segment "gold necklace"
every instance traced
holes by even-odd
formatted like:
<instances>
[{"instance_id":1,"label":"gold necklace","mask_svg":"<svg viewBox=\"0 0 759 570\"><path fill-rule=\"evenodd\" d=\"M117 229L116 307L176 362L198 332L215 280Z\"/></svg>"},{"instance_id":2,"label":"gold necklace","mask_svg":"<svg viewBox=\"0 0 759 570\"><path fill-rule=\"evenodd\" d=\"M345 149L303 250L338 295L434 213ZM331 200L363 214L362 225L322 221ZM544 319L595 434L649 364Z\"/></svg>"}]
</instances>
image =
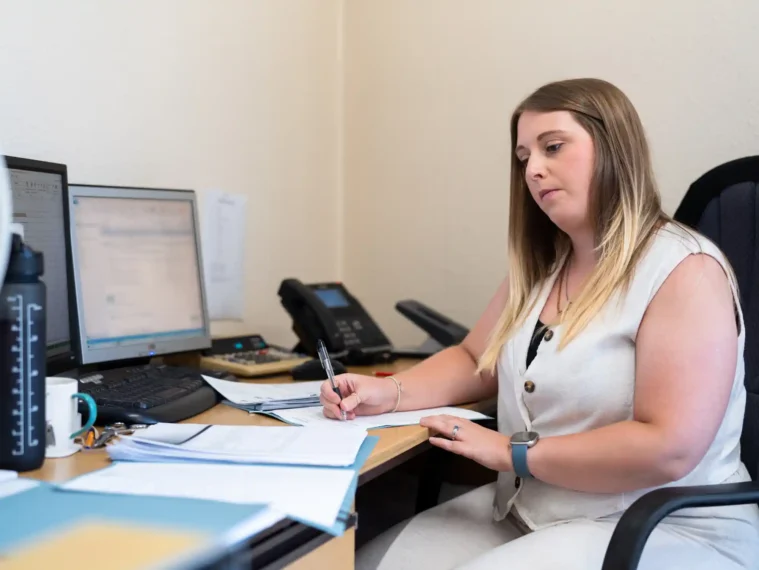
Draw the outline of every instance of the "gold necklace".
<instances>
[{"instance_id":1,"label":"gold necklace","mask_svg":"<svg viewBox=\"0 0 759 570\"><path fill-rule=\"evenodd\" d=\"M565 295L567 303L564 309L564 312L571 304L568 293L568 281L569 265L569 261L567 261L562 268L561 273L559 277L559 287L556 304L557 308L557 315L561 315L563 312L560 307L560 303L562 288L564 288ZM566 279L566 284L563 283Z\"/></svg>"}]
</instances>

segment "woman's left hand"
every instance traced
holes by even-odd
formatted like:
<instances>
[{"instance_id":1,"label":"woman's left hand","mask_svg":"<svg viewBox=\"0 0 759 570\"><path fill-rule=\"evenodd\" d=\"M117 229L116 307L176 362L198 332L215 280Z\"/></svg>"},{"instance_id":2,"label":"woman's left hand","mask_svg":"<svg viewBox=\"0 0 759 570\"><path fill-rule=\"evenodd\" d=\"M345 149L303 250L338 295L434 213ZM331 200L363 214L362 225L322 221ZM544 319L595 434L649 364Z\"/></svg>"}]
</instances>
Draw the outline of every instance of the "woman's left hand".
<instances>
[{"instance_id":1,"label":"woman's left hand","mask_svg":"<svg viewBox=\"0 0 759 570\"><path fill-rule=\"evenodd\" d=\"M511 459L510 438L498 432L484 427L468 420L449 415L437 415L421 418L420 425L427 428L431 431L430 443L445 450L458 454L473 460L488 468L501 472L513 470Z\"/></svg>"}]
</instances>

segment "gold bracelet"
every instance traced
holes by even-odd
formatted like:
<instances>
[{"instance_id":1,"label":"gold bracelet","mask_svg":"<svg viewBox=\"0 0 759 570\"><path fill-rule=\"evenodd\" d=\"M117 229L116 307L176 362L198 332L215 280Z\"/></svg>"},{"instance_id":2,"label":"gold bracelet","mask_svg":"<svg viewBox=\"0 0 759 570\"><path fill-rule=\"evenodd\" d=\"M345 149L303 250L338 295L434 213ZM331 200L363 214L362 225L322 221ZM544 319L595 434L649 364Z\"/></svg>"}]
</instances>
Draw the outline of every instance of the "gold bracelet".
<instances>
[{"instance_id":1,"label":"gold bracelet","mask_svg":"<svg viewBox=\"0 0 759 570\"><path fill-rule=\"evenodd\" d=\"M395 383L397 390L397 399L396 404L392 411L389 413L393 413L396 412L400 404L401 398L402 387L400 382L393 376L389 376L389 380L390 379Z\"/></svg>"}]
</instances>

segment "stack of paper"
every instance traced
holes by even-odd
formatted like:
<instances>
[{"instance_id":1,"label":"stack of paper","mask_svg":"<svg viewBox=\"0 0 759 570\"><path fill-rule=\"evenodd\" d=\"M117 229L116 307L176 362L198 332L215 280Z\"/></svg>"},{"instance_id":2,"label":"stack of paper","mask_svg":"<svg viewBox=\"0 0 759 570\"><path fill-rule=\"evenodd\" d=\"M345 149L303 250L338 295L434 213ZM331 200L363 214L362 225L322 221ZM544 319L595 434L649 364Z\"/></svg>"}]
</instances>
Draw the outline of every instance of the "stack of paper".
<instances>
[{"instance_id":1,"label":"stack of paper","mask_svg":"<svg viewBox=\"0 0 759 570\"><path fill-rule=\"evenodd\" d=\"M322 382L318 381L277 384L269 384L227 381L203 376L206 382L226 399L226 404L251 412L264 412L274 410L315 406L320 406L319 395Z\"/></svg>"},{"instance_id":2,"label":"stack of paper","mask_svg":"<svg viewBox=\"0 0 759 570\"><path fill-rule=\"evenodd\" d=\"M344 467L352 465L367 435L366 430L355 425L347 430L335 423L311 427L239 426L159 423L137 431L132 436L123 436L116 442L107 447L107 451L113 460L152 462L187 462L294 465Z\"/></svg>"},{"instance_id":3,"label":"stack of paper","mask_svg":"<svg viewBox=\"0 0 759 570\"><path fill-rule=\"evenodd\" d=\"M77 478L63 485L64 490L199 499L239 504L269 504L277 511L324 528L334 524L354 477L354 472L349 469L327 468L298 468L290 467L198 464L136 463L117 463L109 467Z\"/></svg>"},{"instance_id":4,"label":"stack of paper","mask_svg":"<svg viewBox=\"0 0 759 570\"><path fill-rule=\"evenodd\" d=\"M379 438L368 436L364 441L353 463L346 467L324 467L281 465L247 465L199 462L164 463L142 462L117 462L108 467L76 478L62 485L61 490L78 492L186 498L216 501L238 505L258 505L263 504L294 519L336 535L344 533L355 494L359 471L368 458ZM273 428L287 430L300 428Z\"/></svg>"}]
</instances>

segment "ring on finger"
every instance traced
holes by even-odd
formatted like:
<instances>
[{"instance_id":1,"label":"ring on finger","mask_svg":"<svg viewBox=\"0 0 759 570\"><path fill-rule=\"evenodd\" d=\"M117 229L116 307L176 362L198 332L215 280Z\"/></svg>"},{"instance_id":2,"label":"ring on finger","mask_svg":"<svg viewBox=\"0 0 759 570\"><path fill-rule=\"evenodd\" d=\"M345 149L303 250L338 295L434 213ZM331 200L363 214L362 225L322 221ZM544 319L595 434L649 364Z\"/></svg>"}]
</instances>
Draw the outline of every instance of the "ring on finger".
<instances>
[{"instance_id":1,"label":"ring on finger","mask_svg":"<svg viewBox=\"0 0 759 570\"><path fill-rule=\"evenodd\" d=\"M452 430L451 439L455 440L459 431L460 427L458 425L454 425Z\"/></svg>"}]
</instances>

